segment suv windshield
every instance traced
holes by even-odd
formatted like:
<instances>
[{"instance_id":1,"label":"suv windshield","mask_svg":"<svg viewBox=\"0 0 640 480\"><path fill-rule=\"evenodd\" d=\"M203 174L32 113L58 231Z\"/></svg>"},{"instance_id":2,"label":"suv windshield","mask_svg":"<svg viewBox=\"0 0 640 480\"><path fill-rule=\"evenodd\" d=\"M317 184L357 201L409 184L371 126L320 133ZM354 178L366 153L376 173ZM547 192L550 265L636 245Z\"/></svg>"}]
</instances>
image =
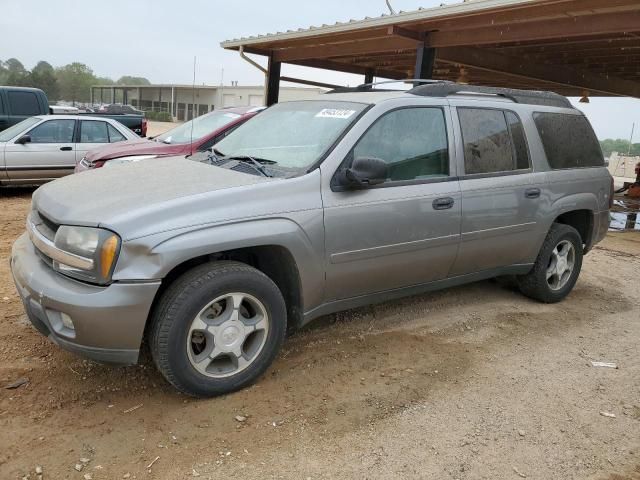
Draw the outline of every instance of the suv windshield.
<instances>
[{"instance_id":1,"label":"suv windshield","mask_svg":"<svg viewBox=\"0 0 640 480\"><path fill-rule=\"evenodd\" d=\"M300 101L276 104L239 128L215 146L216 154L231 157L251 157L265 161L277 168L300 170L308 168L320 159L331 147L339 137L358 117L368 105L360 103L333 101Z\"/></svg>"},{"instance_id":2,"label":"suv windshield","mask_svg":"<svg viewBox=\"0 0 640 480\"><path fill-rule=\"evenodd\" d=\"M169 144L186 144L199 139L210 134L241 117L241 115L233 112L226 112L221 110L207 114L185 123L161 135L155 137L154 141L163 142Z\"/></svg>"}]
</instances>

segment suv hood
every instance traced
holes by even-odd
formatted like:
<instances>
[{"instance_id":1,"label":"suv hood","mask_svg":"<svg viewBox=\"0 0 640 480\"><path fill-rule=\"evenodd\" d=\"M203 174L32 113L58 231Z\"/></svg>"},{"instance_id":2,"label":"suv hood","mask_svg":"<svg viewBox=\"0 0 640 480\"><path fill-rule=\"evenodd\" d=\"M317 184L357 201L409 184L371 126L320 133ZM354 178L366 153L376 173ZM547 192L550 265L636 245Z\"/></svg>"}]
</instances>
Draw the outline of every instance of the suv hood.
<instances>
[{"instance_id":1,"label":"suv hood","mask_svg":"<svg viewBox=\"0 0 640 480\"><path fill-rule=\"evenodd\" d=\"M161 159L147 160L121 166L98 169L68 176L44 185L34 193L32 207L57 224L103 227L112 229L126 239L150 233L152 229L163 223L170 223L172 228L187 226L190 220L184 212L195 212L204 205L220 205L233 208L229 201L221 201L232 195L231 200L238 198L231 193L240 187L269 182L273 179L233 171L189 160L182 157L170 157ZM171 218L173 210L181 210L181 214ZM190 203L194 208L184 207Z\"/></svg>"},{"instance_id":2,"label":"suv hood","mask_svg":"<svg viewBox=\"0 0 640 480\"><path fill-rule=\"evenodd\" d=\"M189 144L167 144L146 139L136 139L127 141L110 144L100 148L89 151L86 155L86 159L90 162L101 161L135 155L160 155L164 156L173 155L189 152L191 147Z\"/></svg>"}]
</instances>

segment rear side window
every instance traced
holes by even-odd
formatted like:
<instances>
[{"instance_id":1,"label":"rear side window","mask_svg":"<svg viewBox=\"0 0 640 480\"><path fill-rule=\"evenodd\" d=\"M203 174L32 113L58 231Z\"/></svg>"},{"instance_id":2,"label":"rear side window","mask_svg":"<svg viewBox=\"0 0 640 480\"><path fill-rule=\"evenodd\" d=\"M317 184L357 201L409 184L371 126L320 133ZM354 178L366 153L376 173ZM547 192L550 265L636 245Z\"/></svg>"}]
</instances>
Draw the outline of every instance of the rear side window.
<instances>
[{"instance_id":1,"label":"rear side window","mask_svg":"<svg viewBox=\"0 0 640 480\"><path fill-rule=\"evenodd\" d=\"M81 143L109 143L109 138L107 130L107 123L100 121L81 121Z\"/></svg>"},{"instance_id":2,"label":"rear side window","mask_svg":"<svg viewBox=\"0 0 640 480\"><path fill-rule=\"evenodd\" d=\"M522 170L530 168L530 163L526 139L521 121L513 112L499 110L467 108L458 108L458 114L460 121L464 145L465 165L465 173L469 175L498 173Z\"/></svg>"},{"instance_id":3,"label":"rear side window","mask_svg":"<svg viewBox=\"0 0 640 480\"><path fill-rule=\"evenodd\" d=\"M126 139L116 128L109 124L108 123L109 139L110 143L115 143L123 141L127 140Z\"/></svg>"},{"instance_id":4,"label":"rear side window","mask_svg":"<svg viewBox=\"0 0 640 480\"><path fill-rule=\"evenodd\" d=\"M35 93L31 92L13 91L7 92L10 112L14 115L25 115L30 116L37 115L41 113L38 99Z\"/></svg>"},{"instance_id":5,"label":"rear side window","mask_svg":"<svg viewBox=\"0 0 640 480\"><path fill-rule=\"evenodd\" d=\"M360 157L381 159L388 164L388 181L401 181L422 180L449 176L449 157L445 118L442 109L421 107L396 110L382 116L362 137L352 151L352 159Z\"/></svg>"},{"instance_id":6,"label":"rear side window","mask_svg":"<svg viewBox=\"0 0 640 480\"><path fill-rule=\"evenodd\" d=\"M587 119L581 115L550 113L535 113L534 120L542 141L549 164L552 169L562 169L592 167L599 167L604 166L604 157L598 141Z\"/></svg>"}]
</instances>

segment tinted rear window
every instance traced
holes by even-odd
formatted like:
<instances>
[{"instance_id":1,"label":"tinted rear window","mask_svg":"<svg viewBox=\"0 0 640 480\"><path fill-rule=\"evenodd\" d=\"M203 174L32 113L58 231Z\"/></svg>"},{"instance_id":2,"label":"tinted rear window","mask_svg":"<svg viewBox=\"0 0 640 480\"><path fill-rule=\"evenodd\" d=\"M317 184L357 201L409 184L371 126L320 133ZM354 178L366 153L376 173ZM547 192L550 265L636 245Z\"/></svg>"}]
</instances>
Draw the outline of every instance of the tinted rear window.
<instances>
[{"instance_id":1,"label":"tinted rear window","mask_svg":"<svg viewBox=\"0 0 640 480\"><path fill-rule=\"evenodd\" d=\"M598 141L588 121L584 116L578 115L551 113L535 113L534 119L543 143L545 151L551 169L562 169L604 166L604 158Z\"/></svg>"},{"instance_id":2,"label":"tinted rear window","mask_svg":"<svg viewBox=\"0 0 640 480\"><path fill-rule=\"evenodd\" d=\"M41 113L39 103L36 94L31 92L9 91L8 96L10 110L13 115L37 115Z\"/></svg>"}]
</instances>

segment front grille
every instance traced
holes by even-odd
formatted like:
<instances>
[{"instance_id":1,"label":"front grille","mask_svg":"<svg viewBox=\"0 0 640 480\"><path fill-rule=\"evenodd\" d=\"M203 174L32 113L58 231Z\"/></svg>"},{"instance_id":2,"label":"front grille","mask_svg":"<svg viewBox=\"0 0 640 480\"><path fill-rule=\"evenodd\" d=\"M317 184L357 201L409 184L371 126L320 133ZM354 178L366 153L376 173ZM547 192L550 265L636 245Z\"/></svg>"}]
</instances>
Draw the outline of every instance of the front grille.
<instances>
[{"instance_id":1,"label":"front grille","mask_svg":"<svg viewBox=\"0 0 640 480\"><path fill-rule=\"evenodd\" d=\"M46 232L41 229L40 231L51 240L53 240L58 229L59 225L40 212L38 212L39 219L42 221L42 226L44 226L47 231Z\"/></svg>"},{"instance_id":2,"label":"front grille","mask_svg":"<svg viewBox=\"0 0 640 480\"><path fill-rule=\"evenodd\" d=\"M32 211L30 220L34 228L43 236L50 241L54 243L55 235L59 227L59 225L54 222L39 211L35 210ZM36 246L35 249L38 255L45 263L51 267L53 267L53 260Z\"/></svg>"}]
</instances>

